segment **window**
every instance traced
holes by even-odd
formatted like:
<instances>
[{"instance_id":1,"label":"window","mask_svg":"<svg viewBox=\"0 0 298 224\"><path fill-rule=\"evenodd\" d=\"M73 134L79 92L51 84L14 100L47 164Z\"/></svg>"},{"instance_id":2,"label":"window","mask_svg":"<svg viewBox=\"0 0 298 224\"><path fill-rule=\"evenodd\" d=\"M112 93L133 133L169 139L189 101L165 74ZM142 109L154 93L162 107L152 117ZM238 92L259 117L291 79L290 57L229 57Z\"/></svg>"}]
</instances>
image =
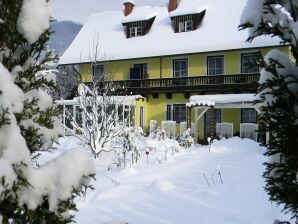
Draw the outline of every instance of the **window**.
<instances>
[{"instance_id":1,"label":"window","mask_svg":"<svg viewBox=\"0 0 298 224\"><path fill-rule=\"evenodd\" d=\"M93 65L93 81L99 82L97 81L103 81L104 79L104 65L96 64L98 65Z\"/></svg>"},{"instance_id":2,"label":"window","mask_svg":"<svg viewBox=\"0 0 298 224\"><path fill-rule=\"evenodd\" d=\"M241 109L241 123L256 123L257 121L257 113L255 109L249 108L244 108L246 109Z\"/></svg>"},{"instance_id":3,"label":"window","mask_svg":"<svg viewBox=\"0 0 298 224\"><path fill-rule=\"evenodd\" d=\"M166 120L172 120L172 105L167 105L166 114Z\"/></svg>"},{"instance_id":4,"label":"window","mask_svg":"<svg viewBox=\"0 0 298 224\"><path fill-rule=\"evenodd\" d=\"M138 74L139 79L142 79L147 78L148 72L148 65L147 63L144 63L140 64L134 64L134 68L135 68L139 71L137 72Z\"/></svg>"},{"instance_id":5,"label":"window","mask_svg":"<svg viewBox=\"0 0 298 224\"><path fill-rule=\"evenodd\" d=\"M179 22L179 32L183 32L192 31L193 29L193 22L192 20L189 20L185 21Z\"/></svg>"},{"instance_id":6,"label":"window","mask_svg":"<svg viewBox=\"0 0 298 224\"><path fill-rule=\"evenodd\" d=\"M173 120L177 122L177 123L186 121L186 105L184 104L175 104L177 105L173 105Z\"/></svg>"},{"instance_id":7,"label":"window","mask_svg":"<svg viewBox=\"0 0 298 224\"><path fill-rule=\"evenodd\" d=\"M188 76L188 60L186 59L177 59L179 60L174 60L173 63L173 76L176 77L184 77Z\"/></svg>"},{"instance_id":8,"label":"window","mask_svg":"<svg viewBox=\"0 0 298 224\"><path fill-rule=\"evenodd\" d=\"M137 27L133 27L129 28L130 36L131 37L143 36L142 35L142 27L140 26L135 26Z\"/></svg>"},{"instance_id":9,"label":"window","mask_svg":"<svg viewBox=\"0 0 298 224\"><path fill-rule=\"evenodd\" d=\"M257 65L257 62L259 54L256 52L252 53L246 53L241 55L241 73L255 73L259 72L259 69Z\"/></svg>"},{"instance_id":10,"label":"window","mask_svg":"<svg viewBox=\"0 0 298 224\"><path fill-rule=\"evenodd\" d=\"M208 60L207 64L208 72L207 70L208 75L216 75L223 74L224 72L224 57L222 56L211 56L213 57L208 57L207 62Z\"/></svg>"}]
</instances>

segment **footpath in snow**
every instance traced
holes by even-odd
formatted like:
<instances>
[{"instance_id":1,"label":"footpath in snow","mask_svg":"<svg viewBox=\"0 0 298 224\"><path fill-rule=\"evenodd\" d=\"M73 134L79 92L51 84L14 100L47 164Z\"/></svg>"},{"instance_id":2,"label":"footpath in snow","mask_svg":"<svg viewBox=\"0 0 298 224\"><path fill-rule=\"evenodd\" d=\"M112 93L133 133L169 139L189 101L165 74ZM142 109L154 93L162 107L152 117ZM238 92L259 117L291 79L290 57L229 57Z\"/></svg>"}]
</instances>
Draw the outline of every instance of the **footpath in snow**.
<instances>
[{"instance_id":1,"label":"footpath in snow","mask_svg":"<svg viewBox=\"0 0 298 224\"><path fill-rule=\"evenodd\" d=\"M198 146L183 150L173 156L167 152L167 160L164 160L165 155L163 150L152 151L149 155L149 164L147 165L145 152L142 152L142 159L135 167L122 170L115 168L107 172L102 160L95 161L97 169L96 176L97 180L93 182L94 191L88 192L87 196L77 202L79 210L75 215L77 223L99 224L114 224L118 223L139 224L195 224L199 223L206 224L271 224L275 219L286 220L290 218L282 215L281 208L269 202L267 193L263 190L264 182L262 175L264 168L263 163L266 159L263 155L264 149L255 142L247 139L232 138L227 140L216 141L212 144L210 152L208 146ZM59 147L65 150L72 147L76 144L73 138L62 139Z\"/></svg>"}]
</instances>

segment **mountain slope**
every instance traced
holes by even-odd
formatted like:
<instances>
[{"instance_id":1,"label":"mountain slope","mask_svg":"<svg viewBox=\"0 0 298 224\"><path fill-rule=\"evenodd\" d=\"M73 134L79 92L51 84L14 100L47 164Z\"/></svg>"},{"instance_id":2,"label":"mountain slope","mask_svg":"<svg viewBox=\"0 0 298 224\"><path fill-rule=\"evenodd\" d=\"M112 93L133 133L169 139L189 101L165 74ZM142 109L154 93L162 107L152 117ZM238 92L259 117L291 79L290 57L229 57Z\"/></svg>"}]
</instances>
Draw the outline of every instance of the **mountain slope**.
<instances>
[{"instance_id":1,"label":"mountain slope","mask_svg":"<svg viewBox=\"0 0 298 224\"><path fill-rule=\"evenodd\" d=\"M82 26L81 24L70 21L56 21L58 22L53 22L51 23L51 27L54 32L51 36L49 41L49 45L50 49L54 49L57 53L62 54L71 43L76 36L80 30Z\"/></svg>"}]
</instances>

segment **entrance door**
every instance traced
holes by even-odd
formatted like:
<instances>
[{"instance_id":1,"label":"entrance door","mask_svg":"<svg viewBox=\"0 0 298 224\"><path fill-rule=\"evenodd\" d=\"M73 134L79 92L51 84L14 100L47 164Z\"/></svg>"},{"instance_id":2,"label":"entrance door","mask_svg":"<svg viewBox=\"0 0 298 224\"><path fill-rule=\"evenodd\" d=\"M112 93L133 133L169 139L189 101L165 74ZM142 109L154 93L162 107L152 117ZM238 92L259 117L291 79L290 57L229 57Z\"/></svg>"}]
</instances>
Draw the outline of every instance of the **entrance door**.
<instances>
[{"instance_id":1,"label":"entrance door","mask_svg":"<svg viewBox=\"0 0 298 224\"><path fill-rule=\"evenodd\" d=\"M210 123L211 123L210 109L205 113L204 118L204 137L205 139L209 137L210 137L211 129ZM221 123L221 109L215 109L215 127L214 127L216 130L216 123Z\"/></svg>"}]
</instances>

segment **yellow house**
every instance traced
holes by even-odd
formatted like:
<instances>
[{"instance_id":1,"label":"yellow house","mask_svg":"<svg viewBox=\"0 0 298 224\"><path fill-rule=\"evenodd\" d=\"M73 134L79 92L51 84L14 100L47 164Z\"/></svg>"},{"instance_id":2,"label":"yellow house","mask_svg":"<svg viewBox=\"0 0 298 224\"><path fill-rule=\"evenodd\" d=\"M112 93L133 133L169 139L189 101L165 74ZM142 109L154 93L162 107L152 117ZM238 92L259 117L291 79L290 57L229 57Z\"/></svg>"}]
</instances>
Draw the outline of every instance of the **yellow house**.
<instances>
[{"instance_id":1,"label":"yellow house","mask_svg":"<svg viewBox=\"0 0 298 224\"><path fill-rule=\"evenodd\" d=\"M182 123L187 121L187 104L191 96L198 95L215 95L255 93L258 86L259 68L253 65L260 55L264 55L273 48L277 48L288 53L288 48L279 45L279 40L274 38L258 39L251 43L245 42L248 35L246 31L237 31L242 11L245 6L246 0L178 0L169 0L168 6L136 6L133 0L124 0L124 11L110 11L91 15L73 42L60 59L60 65L79 65L79 71L82 82L91 82L96 80L107 81L112 79L116 94L139 95L144 97L135 101L131 111L131 125L139 126L149 131L150 121L154 119L159 127L166 120L176 121L178 134ZM240 134L240 123L257 123L257 111L253 108L217 108L214 113L216 123L232 123L234 136ZM210 127L211 112L207 110L203 117L198 121L193 130L200 140L208 137L214 127ZM191 122L195 123L195 109L191 108Z\"/></svg>"}]
</instances>

